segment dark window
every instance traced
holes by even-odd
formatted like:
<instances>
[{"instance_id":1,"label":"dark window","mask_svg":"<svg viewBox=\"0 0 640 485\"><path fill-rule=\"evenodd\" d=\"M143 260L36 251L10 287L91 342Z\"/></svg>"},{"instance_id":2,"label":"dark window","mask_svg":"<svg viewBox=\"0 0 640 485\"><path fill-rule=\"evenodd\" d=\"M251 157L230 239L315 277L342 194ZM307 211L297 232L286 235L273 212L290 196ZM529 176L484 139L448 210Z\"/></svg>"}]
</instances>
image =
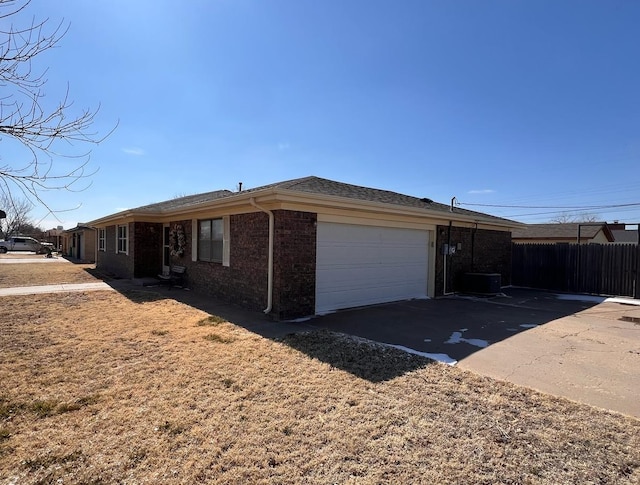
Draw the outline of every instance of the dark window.
<instances>
[{"instance_id":1,"label":"dark window","mask_svg":"<svg viewBox=\"0 0 640 485\"><path fill-rule=\"evenodd\" d=\"M199 222L198 249L198 259L202 261L222 262L223 254L223 219L214 219L212 220L204 220Z\"/></svg>"}]
</instances>

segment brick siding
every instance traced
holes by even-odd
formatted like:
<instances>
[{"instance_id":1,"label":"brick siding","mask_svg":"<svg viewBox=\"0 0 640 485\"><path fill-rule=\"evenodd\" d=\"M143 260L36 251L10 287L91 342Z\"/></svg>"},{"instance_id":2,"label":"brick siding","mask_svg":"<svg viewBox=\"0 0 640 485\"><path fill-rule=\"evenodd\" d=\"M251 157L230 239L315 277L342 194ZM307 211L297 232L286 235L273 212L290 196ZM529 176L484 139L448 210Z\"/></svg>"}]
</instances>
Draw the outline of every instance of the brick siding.
<instances>
[{"instance_id":1,"label":"brick siding","mask_svg":"<svg viewBox=\"0 0 640 485\"><path fill-rule=\"evenodd\" d=\"M315 314L316 256L316 236L317 214L308 212L277 210L274 214L274 266L273 313L278 319L286 319Z\"/></svg>"},{"instance_id":2,"label":"brick siding","mask_svg":"<svg viewBox=\"0 0 640 485\"><path fill-rule=\"evenodd\" d=\"M268 217L266 213L257 212L230 216L230 264L227 268L220 263L191 260L193 230L191 220L172 221L170 225L181 224L184 229L187 243L183 257L172 257L172 263L187 267L186 276L190 288L195 292L208 294L253 310L264 310L267 305L268 271ZM311 315L315 310L315 263L316 213L278 210L274 214L274 259L272 317L279 319Z\"/></svg>"},{"instance_id":3,"label":"brick siding","mask_svg":"<svg viewBox=\"0 0 640 485\"><path fill-rule=\"evenodd\" d=\"M98 251L97 260L97 269L111 276L127 279L134 277L134 272L133 255L130 250L129 254L116 253L116 225L106 227L105 233L106 237L105 242L106 251ZM129 244L131 249L132 245L133 223L130 223L128 227L129 235Z\"/></svg>"},{"instance_id":4,"label":"brick siding","mask_svg":"<svg viewBox=\"0 0 640 485\"><path fill-rule=\"evenodd\" d=\"M263 310L267 304L268 218L265 213L251 213L230 216L230 266L226 267L217 262L192 261L192 230L198 230L192 227L191 220L171 221L171 228L175 224L182 224L186 238L186 246L184 255L180 257L172 256L172 263L187 267L186 276L190 288L199 293L208 294L253 310Z\"/></svg>"}]
</instances>

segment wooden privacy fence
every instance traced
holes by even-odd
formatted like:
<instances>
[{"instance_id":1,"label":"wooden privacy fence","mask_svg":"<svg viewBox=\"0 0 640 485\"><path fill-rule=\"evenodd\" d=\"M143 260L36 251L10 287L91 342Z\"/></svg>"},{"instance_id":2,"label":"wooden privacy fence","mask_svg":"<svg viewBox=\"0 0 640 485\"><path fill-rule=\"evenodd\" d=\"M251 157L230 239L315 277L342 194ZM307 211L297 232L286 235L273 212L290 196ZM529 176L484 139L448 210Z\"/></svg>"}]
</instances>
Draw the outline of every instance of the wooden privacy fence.
<instances>
[{"instance_id":1,"label":"wooden privacy fence","mask_svg":"<svg viewBox=\"0 0 640 485\"><path fill-rule=\"evenodd\" d=\"M634 244L512 244L512 285L560 291L608 295L625 296L640 298L640 245Z\"/></svg>"}]
</instances>

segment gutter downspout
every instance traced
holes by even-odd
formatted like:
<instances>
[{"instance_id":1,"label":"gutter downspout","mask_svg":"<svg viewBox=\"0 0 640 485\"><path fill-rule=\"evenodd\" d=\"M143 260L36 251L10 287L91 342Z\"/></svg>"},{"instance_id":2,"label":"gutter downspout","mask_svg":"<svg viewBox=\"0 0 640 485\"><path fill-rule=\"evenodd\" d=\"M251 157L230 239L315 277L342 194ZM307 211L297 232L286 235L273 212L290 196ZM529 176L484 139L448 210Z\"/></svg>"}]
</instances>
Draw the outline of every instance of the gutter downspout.
<instances>
[{"instance_id":1,"label":"gutter downspout","mask_svg":"<svg viewBox=\"0 0 640 485\"><path fill-rule=\"evenodd\" d=\"M249 200L250 204L259 210L269 215L269 232L268 255L268 279L267 302L267 307L262 311L266 314L270 313L272 309L273 289L273 252L274 230L274 216L272 211L265 209L256 203L254 198L252 196Z\"/></svg>"}]
</instances>

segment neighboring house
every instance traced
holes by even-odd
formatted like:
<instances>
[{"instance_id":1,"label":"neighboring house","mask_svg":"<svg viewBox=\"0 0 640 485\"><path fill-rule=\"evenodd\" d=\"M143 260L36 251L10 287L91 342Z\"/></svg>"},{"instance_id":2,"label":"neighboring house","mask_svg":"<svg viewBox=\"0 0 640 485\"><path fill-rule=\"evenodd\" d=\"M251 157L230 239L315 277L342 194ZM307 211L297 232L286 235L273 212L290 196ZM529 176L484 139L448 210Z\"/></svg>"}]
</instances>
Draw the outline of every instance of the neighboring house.
<instances>
[{"instance_id":1,"label":"neighboring house","mask_svg":"<svg viewBox=\"0 0 640 485\"><path fill-rule=\"evenodd\" d=\"M62 250L65 255L83 262L92 263L96 262L96 230L88 225L79 223L76 227L62 232Z\"/></svg>"},{"instance_id":2,"label":"neighboring house","mask_svg":"<svg viewBox=\"0 0 640 485\"><path fill-rule=\"evenodd\" d=\"M59 226L55 229L51 229L43 233L43 240L44 240L53 244L56 251L61 250L62 246L63 234L64 230L62 226Z\"/></svg>"},{"instance_id":3,"label":"neighboring house","mask_svg":"<svg viewBox=\"0 0 640 485\"><path fill-rule=\"evenodd\" d=\"M638 230L611 230L613 235L615 243L628 244L638 244L639 238Z\"/></svg>"},{"instance_id":4,"label":"neighboring house","mask_svg":"<svg viewBox=\"0 0 640 485\"><path fill-rule=\"evenodd\" d=\"M464 272L500 273L504 285L510 284L511 258L511 228L519 226L517 222L388 191L352 185L315 177L307 177L236 192L223 190L174 199L112 214L88 223L97 229L98 239L97 267L102 271L123 278L151 277L168 272L173 265L184 266L189 287L198 292L207 293L252 309L262 309L276 318L292 318L377 303L437 296L459 289ZM454 249L456 254L444 256L445 244Z\"/></svg>"},{"instance_id":5,"label":"neighboring house","mask_svg":"<svg viewBox=\"0 0 640 485\"><path fill-rule=\"evenodd\" d=\"M609 228L610 228L616 243L627 244L638 244L639 238L639 229L637 224L632 224L632 225L621 223L614 221L614 223L608 224Z\"/></svg>"},{"instance_id":6,"label":"neighboring house","mask_svg":"<svg viewBox=\"0 0 640 485\"><path fill-rule=\"evenodd\" d=\"M605 221L597 223L564 223L530 224L524 225L514 229L512 232L512 241L515 243L534 243L538 244L569 243L578 243L578 232L580 232L580 244L593 243L610 243L615 241L611 232Z\"/></svg>"}]
</instances>

